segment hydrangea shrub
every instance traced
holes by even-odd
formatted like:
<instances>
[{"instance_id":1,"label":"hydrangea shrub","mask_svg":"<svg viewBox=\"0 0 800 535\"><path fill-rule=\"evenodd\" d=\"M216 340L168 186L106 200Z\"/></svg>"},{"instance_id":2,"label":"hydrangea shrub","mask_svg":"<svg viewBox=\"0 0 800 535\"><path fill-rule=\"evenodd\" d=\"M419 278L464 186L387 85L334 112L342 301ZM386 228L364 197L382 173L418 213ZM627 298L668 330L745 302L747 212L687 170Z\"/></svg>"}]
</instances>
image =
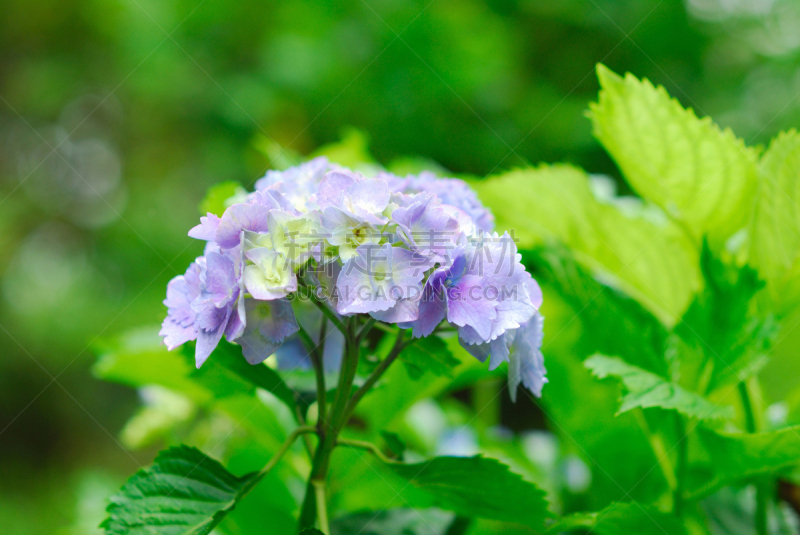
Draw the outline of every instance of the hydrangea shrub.
<instances>
[{"instance_id":1,"label":"hydrangea shrub","mask_svg":"<svg viewBox=\"0 0 800 535\"><path fill-rule=\"evenodd\" d=\"M618 196L613 181L564 164L515 170L473 184L423 171L401 177L371 165L351 170L319 156L287 169L268 171L251 192L225 183L202 203L209 208L188 235L205 243L204 253L168 284L160 341L153 331L135 331L108 345L94 371L101 377L139 387L145 405L122 432L127 445L141 448L161 440L192 443L167 449L112 497L104 527L108 534L393 533L667 533L671 534L790 533L800 525L789 509L800 511L800 426L799 393L781 402L760 387L759 376L774 346L795 326L800 296L800 134L782 133L764 150L752 147L671 99L664 89L628 75L622 78L600 66L601 95L589 111L594 131L637 196ZM508 397L536 399L553 433L515 434L481 414L497 408L497 379L505 380ZM549 323L559 329L544 340L543 293L532 271L548 295Z\"/></svg>"}]
</instances>

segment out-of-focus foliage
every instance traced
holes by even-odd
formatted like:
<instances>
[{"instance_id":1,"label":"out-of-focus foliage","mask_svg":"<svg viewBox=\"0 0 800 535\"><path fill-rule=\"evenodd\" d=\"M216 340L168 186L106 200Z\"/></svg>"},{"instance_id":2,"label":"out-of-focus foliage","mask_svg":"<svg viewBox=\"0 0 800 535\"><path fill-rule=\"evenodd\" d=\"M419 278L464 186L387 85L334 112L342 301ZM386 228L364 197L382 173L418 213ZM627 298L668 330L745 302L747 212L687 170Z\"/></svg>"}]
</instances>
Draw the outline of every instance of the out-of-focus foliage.
<instances>
[{"instance_id":1,"label":"out-of-focus foliage","mask_svg":"<svg viewBox=\"0 0 800 535\"><path fill-rule=\"evenodd\" d=\"M5 353L0 381L0 519L10 533L89 533L103 516L103 501L128 473L151 461L153 450L129 453L118 446L177 440L199 420L196 443L211 451L227 433L237 440L256 395L230 396L223 411L206 414L203 389L186 380L179 402L149 388L141 391L143 410L132 389L90 379L90 347L127 327L160 321L164 284L200 251L185 234L208 185L227 180L247 186L267 168L288 166L353 126L368 134L344 136L357 155L336 147L332 154L372 165L378 160L400 173L431 167L434 160L454 172L485 176L536 161L567 161L593 172L620 175L592 136L592 125L583 116L598 87L593 68L600 60L617 72L629 71L663 85L675 99L731 129L750 146L765 145L761 164L776 181L759 181L748 256L786 312L800 296L793 239L792 169L778 153L791 147L791 133L766 146L776 132L800 125L800 7L792 0L759 2L709 0L585 1L355 2L335 7L325 2L92 1L32 2L8 0L0 4L0 138L0 335ZM544 413L570 432L557 438L530 430L543 428L543 414L528 403L510 411L507 398L493 398L492 378L481 376L491 392L434 404L423 401L474 381L467 359L452 379L425 374L413 392L386 384L392 402L367 398L361 417L399 431L419 451L436 454L445 443L462 451L514 451L515 467L561 494L566 510L605 507L610 499L652 499L659 482L643 475L654 463L634 414L613 419L618 391L612 381L598 383L580 363L561 355L615 354L638 366L662 353L667 336L647 312L675 322L700 280L696 266L668 286L646 287L648 255L627 254L613 236L603 236L629 265L608 282L642 300L644 308L580 271L585 265L603 272L600 256L554 262L551 279L576 285L562 298L551 288L546 295L548 371ZM783 330L760 377L775 422L797 421L797 402L776 403L797 388L794 370L798 330ZM228 466L237 474L263 465L265 452L234 451ZM253 491L270 504L292 503L291 493L283 486ZM508 196L499 215L510 206L536 220L531 198ZM158 359L153 366L185 370L152 383L183 380L187 364ZM241 504L239 522L260 525L264 511ZM596 462L590 478L598 495L586 495L586 455ZM498 422L524 433L514 440L492 431ZM602 326L621 310L625 319L611 330ZM292 519L275 504L277 527ZM657 240L674 241L670 231L656 232ZM474 419L469 406L489 406ZM662 254L662 265L682 255ZM364 156L365 138L374 156ZM168 353L153 347L156 359ZM491 523L473 527L491 532ZM139 420L125 423L137 409Z\"/></svg>"}]
</instances>

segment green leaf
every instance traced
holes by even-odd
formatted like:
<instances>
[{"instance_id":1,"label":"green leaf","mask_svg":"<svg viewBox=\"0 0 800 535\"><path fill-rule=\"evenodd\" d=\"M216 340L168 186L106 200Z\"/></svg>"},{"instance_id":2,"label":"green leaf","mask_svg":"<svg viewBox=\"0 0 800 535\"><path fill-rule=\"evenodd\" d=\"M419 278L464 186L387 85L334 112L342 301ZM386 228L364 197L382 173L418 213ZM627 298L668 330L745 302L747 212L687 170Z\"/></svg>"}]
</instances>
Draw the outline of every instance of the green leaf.
<instances>
[{"instance_id":1,"label":"green leaf","mask_svg":"<svg viewBox=\"0 0 800 535\"><path fill-rule=\"evenodd\" d=\"M437 507L455 512L461 515L520 523L541 530L545 520L550 516L544 492L535 485L524 480L499 461L479 456L469 457L436 457L426 462L415 464L390 464L389 468L420 492L409 493L406 499L411 506L420 508Z\"/></svg>"},{"instance_id":2,"label":"green leaf","mask_svg":"<svg viewBox=\"0 0 800 535\"><path fill-rule=\"evenodd\" d=\"M668 326L672 326L683 313L701 284L696 246L674 222L669 221L661 211L631 197L625 198L592 193L602 189L600 180L591 181L583 171L567 165L555 165L514 171L478 183L475 187L484 203L494 210L499 230L513 230L522 250L558 242L571 250L577 260L609 285L619 288L642 304Z\"/></svg>"},{"instance_id":3,"label":"green leaf","mask_svg":"<svg viewBox=\"0 0 800 535\"><path fill-rule=\"evenodd\" d=\"M739 481L744 481L757 476L780 473L786 469L800 464L800 426L794 426L774 431L754 434L721 432L698 426L697 433L704 447L702 451L704 457L699 459L691 459L687 498L694 499L707 495L724 485Z\"/></svg>"},{"instance_id":4,"label":"green leaf","mask_svg":"<svg viewBox=\"0 0 800 535\"><path fill-rule=\"evenodd\" d=\"M619 377L628 393L622 397L618 415L637 407L646 408L656 407L669 410L675 410L687 416L700 419L708 419L732 417L734 412L730 406L717 406L698 394L686 390L676 384L654 374L626 363L621 358L598 355L591 356L584 364L600 379L610 376Z\"/></svg>"},{"instance_id":5,"label":"green leaf","mask_svg":"<svg viewBox=\"0 0 800 535\"><path fill-rule=\"evenodd\" d=\"M406 445L402 439L395 433L383 430L381 430L380 433L387 445L389 449L398 459L402 461L404 453L406 449Z\"/></svg>"},{"instance_id":6,"label":"green leaf","mask_svg":"<svg viewBox=\"0 0 800 535\"><path fill-rule=\"evenodd\" d=\"M418 379L426 372L430 372L435 375L451 377L454 368L460 364L459 360L455 358L444 341L436 336L430 336L416 341L401 352L399 357L406 367L409 375L412 379Z\"/></svg>"},{"instance_id":7,"label":"green leaf","mask_svg":"<svg viewBox=\"0 0 800 535\"><path fill-rule=\"evenodd\" d=\"M602 89L597 103L592 105L590 115L596 136L617 163L631 187L644 198L652 201L685 225L697 239L707 234L716 239L724 239L745 226L751 211L758 180L757 161L759 152L747 146L728 129L723 131L708 118L699 119L692 110L684 109L677 100L671 98L663 87L655 87L647 80L639 80L630 74L620 77L602 65L598 65L597 72Z\"/></svg>"},{"instance_id":8,"label":"green leaf","mask_svg":"<svg viewBox=\"0 0 800 535\"><path fill-rule=\"evenodd\" d=\"M107 510L109 516L102 525L108 535L144 535L148 534L191 535L209 534L235 506L237 502L259 481L258 474L252 474L239 478L229 473L221 464L194 448L180 445L161 452L155 460L153 465L132 476L119 492L110 498L111 503Z\"/></svg>"},{"instance_id":9,"label":"green leaf","mask_svg":"<svg viewBox=\"0 0 800 535\"><path fill-rule=\"evenodd\" d=\"M794 130L777 135L761 159L759 180L754 213L749 230L750 237L749 250L749 263L757 268L762 277L769 283L772 296L779 301L784 300L783 287L797 279L785 277L797 267L800 248L800 150L800 134Z\"/></svg>"},{"instance_id":10,"label":"green leaf","mask_svg":"<svg viewBox=\"0 0 800 535\"><path fill-rule=\"evenodd\" d=\"M335 520L331 525L331 535L351 535L355 534L368 535L440 535L445 533L453 518L453 514L434 509L426 510L396 508L387 510L358 512Z\"/></svg>"},{"instance_id":11,"label":"green leaf","mask_svg":"<svg viewBox=\"0 0 800 535\"><path fill-rule=\"evenodd\" d=\"M614 503L599 512L587 513L578 513L562 518L548 529L547 534L556 534L579 530L583 532L589 531L598 535L638 535L647 534L684 535L688 533L681 520L673 515L662 512L651 506L635 503Z\"/></svg>"},{"instance_id":12,"label":"green leaf","mask_svg":"<svg viewBox=\"0 0 800 535\"><path fill-rule=\"evenodd\" d=\"M681 338L686 347L678 347L678 356L683 357L680 364L682 379L688 375L689 364L687 354L701 355L698 373L705 373L705 363L709 361L713 366L713 373L706 379L710 389L745 380L766 363L766 354L777 333L777 325L772 316L758 315L752 305L753 299L763 285L756 271L748 267L724 262L714 256L709 247L704 244L701 263L706 285L698 294L679 324L675 327L675 334Z\"/></svg>"},{"instance_id":13,"label":"green leaf","mask_svg":"<svg viewBox=\"0 0 800 535\"><path fill-rule=\"evenodd\" d=\"M241 184L235 181L228 181L216 184L210 187L207 191L206 195L199 205L199 209L202 215L210 213L221 216L228 207L238 199L244 197L247 193Z\"/></svg>"},{"instance_id":14,"label":"green leaf","mask_svg":"<svg viewBox=\"0 0 800 535\"><path fill-rule=\"evenodd\" d=\"M300 535L325 535L321 531L315 528L306 528L300 532Z\"/></svg>"}]
</instances>

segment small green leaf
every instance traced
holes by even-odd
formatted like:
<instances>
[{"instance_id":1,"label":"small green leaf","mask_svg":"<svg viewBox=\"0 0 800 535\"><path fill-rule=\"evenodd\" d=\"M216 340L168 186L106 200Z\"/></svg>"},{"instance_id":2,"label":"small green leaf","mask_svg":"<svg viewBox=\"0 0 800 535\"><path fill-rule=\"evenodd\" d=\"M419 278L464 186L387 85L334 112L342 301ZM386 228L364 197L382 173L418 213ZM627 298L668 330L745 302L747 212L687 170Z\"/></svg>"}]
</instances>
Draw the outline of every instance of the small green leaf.
<instances>
[{"instance_id":1,"label":"small green leaf","mask_svg":"<svg viewBox=\"0 0 800 535\"><path fill-rule=\"evenodd\" d=\"M671 98L663 87L655 87L647 80L639 80L628 73L624 78L598 64L597 73L602 89L597 103L590 106L595 135L618 164L628 182L637 193L661 207L674 218L684 223L697 239L708 233L717 243L740 229L747 223L758 181L757 161L759 152L749 148L728 129L723 131L708 118L699 119L692 110L684 109L677 100Z\"/></svg>"},{"instance_id":2,"label":"small green leaf","mask_svg":"<svg viewBox=\"0 0 800 535\"><path fill-rule=\"evenodd\" d=\"M156 534L173 535L205 535L210 533L234 507L238 501L259 481L258 474L252 474L239 478L229 473L221 464L194 448L186 446L177 446L161 452L155 460L153 465L140 471L129 479L119 492L110 498L111 503L107 510L109 517L101 524L107 535L152 535Z\"/></svg>"},{"instance_id":3,"label":"small green leaf","mask_svg":"<svg viewBox=\"0 0 800 535\"><path fill-rule=\"evenodd\" d=\"M406 449L406 445L402 439L395 433L383 430L380 433L390 450L399 460L403 460L403 456Z\"/></svg>"},{"instance_id":4,"label":"small green leaf","mask_svg":"<svg viewBox=\"0 0 800 535\"><path fill-rule=\"evenodd\" d=\"M406 367L409 375L412 379L419 379L426 371L438 376L452 376L453 369L461 363L454 357L443 340L436 336L430 336L419 340L407 347L400 353L399 357Z\"/></svg>"},{"instance_id":5,"label":"small green leaf","mask_svg":"<svg viewBox=\"0 0 800 535\"><path fill-rule=\"evenodd\" d=\"M697 432L704 447L705 458L691 460L687 498L694 499L707 495L724 485L739 481L744 481L756 476L779 473L800 463L800 426L793 426L775 431L751 434L741 433L729 433L698 427Z\"/></svg>"},{"instance_id":6,"label":"small green leaf","mask_svg":"<svg viewBox=\"0 0 800 535\"><path fill-rule=\"evenodd\" d=\"M547 534L557 534L580 530L582 534L588 531L597 535L640 535L647 534L684 535L688 533L681 520L673 515L662 512L651 506L629 502L627 503L614 503L600 511L589 513L578 513L562 518L548 529Z\"/></svg>"},{"instance_id":7,"label":"small green leaf","mask_svg":"<svg viewBox=\"0 0 800 535\"><path fill-rule=\"evenodd\" d=\"M206 195L199 205L199 209L202 215L211 213L221 217L225 210L238 198L242 198L246 195L246 191L239 182L231 181L216 184L210 187L207 191Z\"/></svg>"},{"instance_id":8,"label":"small green leaf","mask_svg":"<svg viewBox=\"0 0 800 535\"><path fill-rule=\"evenodd\" d=\"M524 480L499 461L479 456L471 457L436 457L426 462L415 464L391 464L387 466L419 492L409 493L404 497L411 506L420 508L437 507L455 512L461 515L520 523L539 530L543 529L545 519L550 517L544 492L535 485Z\"/></svg>"},{"instance_id":9,"label":"small green leaf","mask_svg":"<svg viewBox=\"0 0 800 535\"><path fill-rule=\"evenodd\" d=\"M597 354L585 360L585 365L597 377L601 379L610 376L619 377L628 393L623 396L617 415L637 407L646 408L656 407L669 410L675 410L687 416L702 419L733 417L733 409L729 406L717 406L698 394L689 391L657 375L626 363L622 359Z\"/></svg>"}]
</instances>

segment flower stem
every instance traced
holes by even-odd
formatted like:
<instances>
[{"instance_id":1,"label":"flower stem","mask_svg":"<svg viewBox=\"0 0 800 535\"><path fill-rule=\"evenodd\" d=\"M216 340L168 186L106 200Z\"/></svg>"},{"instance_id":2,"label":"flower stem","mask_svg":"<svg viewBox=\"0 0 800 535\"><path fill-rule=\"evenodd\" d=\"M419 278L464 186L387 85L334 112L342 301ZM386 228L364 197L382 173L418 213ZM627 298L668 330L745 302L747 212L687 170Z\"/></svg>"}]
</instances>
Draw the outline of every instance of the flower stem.
<instances>
[{"instance_id":1,"label":"flower stem","mask_svg":"<svg viewBox=\"0 0 800 535\"><path fill-rule=\"evenodd\" d=\"M675 471L675 477L676 485L674 495L673 508L675 515L680 516L683 511L683 489L687 475L688 461L688 439L686 427L683 417L677 413L676 414L677 461Z\"/></svg>"},{"instance_id":2,"label":"flower stem","mask_svg":"<svg viewBox=\"0 0 800 535\"><path fill-rule=\"evenodd\" d=\"M769 496L769 482L757 480L754 484L756 488L756 508L754 522L757 535L767 535L768 531L768 507L770 499ZM757 433L758 425L751 395L749 391L748 386L745 382L739 382L738 388L744 412L746 429L749 433Z\"/></svg>"},{"instance_id":3,"label":"flower stem","mask_svg":"<svg viewBox=\"0 0 800 535\"><path fill-rule=\"evenodd\" d=\"M349 419L362 397L367 393L399 355L411 342L403 344L404 330L399 330L394 345L387 356L376 368L364 383L355 393L349 401L345 410L345 416Z\"/></svg>"},{"instance_id":4,"label":"flower stem","mask_svg":"<svg viewBox=\"0 0 800 535\"><path fill-rule=\"evenodd\" d=\"M330 416L325 426L318 426L319 444L315 453L298 524L299 531L314 527L315 518L320 518L320 528L327 534L323 521L327 522L327 511L321 511L325 507L324 492L331 455L335 447L338 434L346 422L346 416L345 411L357 370L359 350L353 319L343 325L345 336L345 357L343 361L338 384ZM320 487L322 491L322 503L320 503Z\"/></svg>"}]
</instances>

